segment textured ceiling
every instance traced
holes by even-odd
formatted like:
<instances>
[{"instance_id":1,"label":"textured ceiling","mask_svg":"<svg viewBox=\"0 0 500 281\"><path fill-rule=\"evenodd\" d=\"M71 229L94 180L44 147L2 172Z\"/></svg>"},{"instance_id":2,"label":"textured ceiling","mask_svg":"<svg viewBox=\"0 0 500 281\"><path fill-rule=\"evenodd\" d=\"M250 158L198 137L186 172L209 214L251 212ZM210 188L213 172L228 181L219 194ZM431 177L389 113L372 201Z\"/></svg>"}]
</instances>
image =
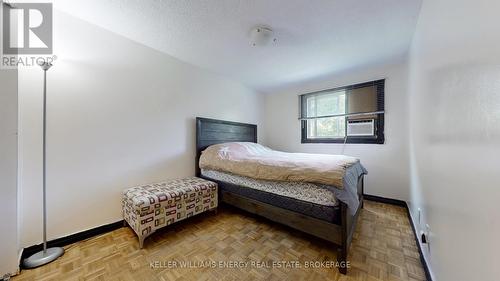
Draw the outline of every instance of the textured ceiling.
<instances>
[{"instance_id":1,"label":"textured ceiling","mask_svg":"<svg viewBox=\"0 0 500 281\"><path fill-rule=\"evenodd\" d=\"M55 7L68 13L184 61L229 77L261 92L271 92L295 83L341 72L347 70L400 57L407 52L417 20L421 0L229 0L55 0ZM270 26L275 30L278 41L277 45L261 47L252 47L249 42L249 29L258 23Z\"/></svg>"}]
</instances>

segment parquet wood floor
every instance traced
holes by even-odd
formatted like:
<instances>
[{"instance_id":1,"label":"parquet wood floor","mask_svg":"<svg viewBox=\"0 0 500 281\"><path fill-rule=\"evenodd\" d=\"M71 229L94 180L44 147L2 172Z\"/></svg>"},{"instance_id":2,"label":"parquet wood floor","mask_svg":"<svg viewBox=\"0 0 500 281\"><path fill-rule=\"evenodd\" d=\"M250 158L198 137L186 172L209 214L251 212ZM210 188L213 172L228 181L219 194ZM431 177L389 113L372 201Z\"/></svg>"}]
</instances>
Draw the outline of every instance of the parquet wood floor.
<instances>
[{"instance_id":1,"label":"parquet wood floor","mask_svg":"<svg viewBox=\"0 0 500 281\"><path fill-rule=\"evenodd\" d=\"M409 221L404 208L365 200L365 207L360 215L348 258L351 265L347 276L341 275L336 268L329 268L323 263L323 267L305 268L306 262L317 261L336 261L336 250L331 244L294 230L255 216L227 207L220 209L216 216L211 213L203 214L171 226L159 231L146 240L144 249L138 249L138 240L130 228L123 228L67 246L65 255L56 261L43 267L29 270L22 270L18 276L12 277L14 281L37 280L143 280L151 281L178 280L362 280L425 280L425 276L420 260ZM282 261L292 261L297 263L282 264ZM183 269L181 262L188 262ZM249 262L240 265L235 262Z\"/></svg>"}]
</instances>

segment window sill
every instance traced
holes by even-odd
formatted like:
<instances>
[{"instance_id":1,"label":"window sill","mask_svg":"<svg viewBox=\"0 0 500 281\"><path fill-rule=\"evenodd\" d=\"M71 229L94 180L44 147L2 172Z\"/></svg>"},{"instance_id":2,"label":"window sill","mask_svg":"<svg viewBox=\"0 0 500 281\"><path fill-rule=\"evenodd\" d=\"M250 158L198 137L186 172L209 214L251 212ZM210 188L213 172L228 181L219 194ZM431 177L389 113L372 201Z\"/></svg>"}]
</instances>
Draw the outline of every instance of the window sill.
<instances>
[{"instance_id":1,"label":"window sill","mask_svg":"<svg viewBox=\"0 0 500 281\"><path fill-rule=\"evenodd\" d=\"M329 139L323 138L325 139L301 139L301 144L320 143L324 144L326 143L339 144L343 144L344 142L347 144L384 144L386 139L382 138L373 139L363 138L348 138L346 142L344 138L338 139Z\"/></svg>"}]
</instances>

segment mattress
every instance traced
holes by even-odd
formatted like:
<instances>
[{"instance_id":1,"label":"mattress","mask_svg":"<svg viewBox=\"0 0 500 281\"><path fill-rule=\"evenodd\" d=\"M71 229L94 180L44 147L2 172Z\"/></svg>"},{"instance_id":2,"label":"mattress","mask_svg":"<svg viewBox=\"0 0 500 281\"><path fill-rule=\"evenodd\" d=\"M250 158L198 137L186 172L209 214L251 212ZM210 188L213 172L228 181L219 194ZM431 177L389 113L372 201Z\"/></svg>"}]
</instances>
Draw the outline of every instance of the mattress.
<instances>
[{"instance_id":1,"label":"mattress","mask_svg":"<svg viewBox=\"0 0 500 281\"><path fill-rule=\"evenodd\" d=\"M296 182L289 182L260 180L218 171L202 169L201 174L206 178L222 183L218 188L222 191L227 191L236 194L278 207L299 213L322 220L334 223L340 223L340 210L338 201L334 193L330 190L312 183Z\"/></svg>"},{"instance_id":2,"label":"mattress","mask_svg":"<svg viewBox=\"0 0 500 281\"><path fill-rule=\"evenodd\" d=\"M222 171L242 176L265 180L295 182L306 182L320 184L331 185L340 189L344 189L343 180L345 175L346 169L355 164L360 163L359 159L344 155L297 153L292 153L277 151L256 143L248 142L228 142L226 143L214 144L202 151L199 162L199 167L202 169Z\"/></svg>"}]
</instances>

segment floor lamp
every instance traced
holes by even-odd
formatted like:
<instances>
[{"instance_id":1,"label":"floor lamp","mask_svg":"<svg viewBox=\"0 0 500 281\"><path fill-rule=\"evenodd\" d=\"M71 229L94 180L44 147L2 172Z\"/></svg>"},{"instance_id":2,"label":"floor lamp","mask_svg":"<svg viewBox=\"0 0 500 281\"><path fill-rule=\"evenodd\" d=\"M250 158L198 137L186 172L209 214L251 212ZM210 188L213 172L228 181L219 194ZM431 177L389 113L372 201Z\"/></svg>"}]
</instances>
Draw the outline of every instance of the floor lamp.
<instances>
[{"instance_id":1,"label":"floor lamp","mask_svg":"<svg viewBox=\"0 0 500 281\"><path fill-rule=\"evenodd\" d=\"M46 197L46 114L47 72L52 66L52 64L48 62L42 62L38 65L40 65L44 72L43 104L43 250L34 254L23 261L24 268L32 268L44 265L53 261L64 254L64 249L60 247L47 248L47 239L46 235L47 233L46 228L47 224Z\"/></svg>"}]
</instances>

